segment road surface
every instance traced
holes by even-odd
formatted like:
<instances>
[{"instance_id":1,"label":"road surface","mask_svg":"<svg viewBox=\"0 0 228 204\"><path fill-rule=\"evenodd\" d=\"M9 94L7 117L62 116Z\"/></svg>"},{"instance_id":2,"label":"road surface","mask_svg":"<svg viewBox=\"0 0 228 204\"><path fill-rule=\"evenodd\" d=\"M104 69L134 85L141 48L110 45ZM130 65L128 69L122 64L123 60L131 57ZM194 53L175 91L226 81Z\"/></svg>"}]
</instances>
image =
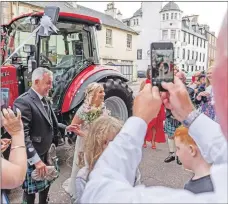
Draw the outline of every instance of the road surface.
<instances>
[{"instance_id":1,"label":"road surface","mask_svg":"<svg viewBox=\"0 0 228 204\"><path fill-rule=\"evenodd\" d=\"M191 178L192 174L184 170L183 167L178 165L175 161L168 164L164 163L164 159L168 156L168 144L158 144L156 150L152 150L149 145L146 149L143 149L143 157L142 161L140 165L140 169L142 176L142 182L147 186L163 186L175 188L182 188L184 184L187 180ZM71 170L70 166L72 163L72 157L69 157L69 154L71 154L72 150L69 150L69 146L66 145L58 148L58 154L61 173L60 177L55 181L50 190L50 203L65 203L70 204L70 199L68 195L62 187L63 182L70 176ZM18 188L11 191L10 195L10 199L11 203L21 203L22 197L22 189ZM137 82L130 85L134 92L134 95L136 95L139 89L140 84L143 79L139 79Z\"/></svg>"}]
</instances>

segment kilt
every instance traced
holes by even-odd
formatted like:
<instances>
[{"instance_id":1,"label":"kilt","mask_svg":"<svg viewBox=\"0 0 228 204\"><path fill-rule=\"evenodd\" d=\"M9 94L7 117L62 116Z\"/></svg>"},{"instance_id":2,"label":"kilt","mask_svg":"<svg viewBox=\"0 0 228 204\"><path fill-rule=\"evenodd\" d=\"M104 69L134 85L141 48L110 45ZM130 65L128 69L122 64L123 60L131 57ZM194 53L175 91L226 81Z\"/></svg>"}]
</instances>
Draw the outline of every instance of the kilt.
<instances>
[{"instance_id":1,"label":"kilt","mask_svg":"<svg viewBox=\"0 0 228 204\"><path fill-rule=\"evenodd\" d=\"M173 137L174 134L176 130L181 124L178 120L171 118L166 118L164 127L164 131L168 136L169 137Z\"/></svg>"},{"instance_id":2,"label":"kilt","mask_svg":"<svg viewBox=\"0 0 228 204\"><path fill-rule=\"evenodd\" d=\"M35 165L28 165L28 167L25 180L22 186L22 188L25 192L29 194L33 194L38 193L44 190L52 184L56 179L54 179L51 181L46 180L40 181L36 181L32 179L31 175L33 171L34 169L35 171ZM58 160L56 159L54 163L55 163L55 167L58 171L59 173L59 167L57 162ZM46 164L47 164L47 162L43 162ZM42 161L45 161L42 159L41 157Z\"/></svg>"}]
</instances>

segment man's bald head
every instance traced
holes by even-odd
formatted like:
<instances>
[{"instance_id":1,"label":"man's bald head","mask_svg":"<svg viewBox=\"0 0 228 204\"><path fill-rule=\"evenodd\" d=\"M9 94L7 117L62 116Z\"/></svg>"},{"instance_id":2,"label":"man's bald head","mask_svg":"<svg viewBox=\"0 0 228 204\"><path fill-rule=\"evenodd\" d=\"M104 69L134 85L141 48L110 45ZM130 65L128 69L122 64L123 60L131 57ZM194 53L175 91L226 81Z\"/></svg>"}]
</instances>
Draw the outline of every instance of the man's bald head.
<instances>
[{"instance_id":1,"label":"man's bald head","mask_svg":"<svg viewBox=\"0 0 228 204\"><path fill-rule=\"evenodd\" d=\"M212 85L214 93L215 101L216 113L223 132L227 139L228 139L228 90L228 47L227 49L228 41L228 24L227 17L228 19L228 14L226 13L218 38L217 42L217 46L216 61L215 66L213 70L212 76L213 80L212 81Z\"/></svg>"}]
</instances>

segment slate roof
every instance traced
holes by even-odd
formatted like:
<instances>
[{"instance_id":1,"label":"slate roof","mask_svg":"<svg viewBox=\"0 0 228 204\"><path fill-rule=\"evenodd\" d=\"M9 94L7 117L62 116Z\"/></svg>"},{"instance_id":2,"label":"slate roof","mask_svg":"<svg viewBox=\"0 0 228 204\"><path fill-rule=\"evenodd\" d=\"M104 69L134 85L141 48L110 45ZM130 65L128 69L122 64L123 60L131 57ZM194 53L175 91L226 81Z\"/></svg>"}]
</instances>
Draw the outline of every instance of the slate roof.
<instances>
[{"instance_id":1,"label":"slate roof","mask_svg":"<svg viewBox=\"0 0 228 204\"><path fill-rule=\"evenodd\" d=\"M181 11L178 5L174 2L170 2L168 3L162 8L161 12L168 11L172 10Z\"/></svg>"},{"instance_id":2,"label":"slate roof","mask_svg":"<svg viewBox=\"0 0 228 204\"><path fill-rule=\"evenodd\" d=\"M60 11L67 12L73 12L79 14L95 17L99 18L101 20L102 24L112 27L127 31L135 34L139 34L119 20L117 19L115 19L111 16L101 12L85 7L77 4L77 8L72 7L70 4L71 3L63 2L59 2L55 1L49 2L45 1L41 2L36 2L32 1L30 2L22 2L28 4L40 7L51 6L56 6L60 7Z\"/></svg>"},{"instance_id":3,"label":"slate roof","mask_svg":"<svg viewBox=\"0 0 228 204\"><path fill-rule=\"evenodd\" d=\"M138 9L133 15L133 17L140 16L142 16L142 8Z\"/></svg>"}]
</instances>

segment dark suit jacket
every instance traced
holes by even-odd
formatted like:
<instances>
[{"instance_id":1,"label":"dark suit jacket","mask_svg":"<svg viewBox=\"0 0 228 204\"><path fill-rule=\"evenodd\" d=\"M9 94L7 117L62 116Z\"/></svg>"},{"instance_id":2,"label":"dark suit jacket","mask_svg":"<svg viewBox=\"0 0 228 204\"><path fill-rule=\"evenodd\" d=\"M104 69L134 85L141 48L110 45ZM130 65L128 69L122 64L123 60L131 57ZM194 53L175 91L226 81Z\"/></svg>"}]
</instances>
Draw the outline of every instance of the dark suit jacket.
<instances>
[{"instance_id":1,"label":"dark suit jacket","mask_svg":"<svg viewBox=\"0 0 228 204\"><path fill-rule=\"evenodd\" d=\"M31 88L28 91L17 98L14 103L14 111L17 107L21 111L22 115L22 119L24 127L25 138L25 142L27 149L27 155L28 159L32 159L36 156L36 152L40 156L44 155L49 149L53 141L55 135L57 135L58 128L58 124L57 119L53 111L49 105L51 112L51 117L53 122L51 122L39 97Z\"/></svg>"}]
</instances>

